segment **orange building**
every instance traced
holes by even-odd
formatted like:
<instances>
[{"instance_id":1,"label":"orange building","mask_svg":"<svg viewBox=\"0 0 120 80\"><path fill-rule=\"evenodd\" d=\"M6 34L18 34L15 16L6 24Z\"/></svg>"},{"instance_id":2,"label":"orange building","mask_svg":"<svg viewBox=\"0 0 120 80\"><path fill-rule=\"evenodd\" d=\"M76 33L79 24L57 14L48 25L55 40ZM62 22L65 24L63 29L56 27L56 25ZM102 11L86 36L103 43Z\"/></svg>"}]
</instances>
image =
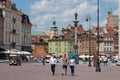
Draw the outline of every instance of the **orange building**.
<instances>
[{"instance_id":1,"label":"orange building","mask_svg":"<svg viewBox=\"0 0 120 80\"><path fill-rule=\"evenodd\" d=\"M78 39L78 41L80 44L79 48L80 46L80 55L88 55L89 54L93 55L93 54L96 50L96 36L90 31L86 31L80 35Z\"/></svg>"},{"instance_id":2,"label":"orange building","mask_svg":"<svg viewBox=\"0 0 120 80\"><path fill-rule=\"evenodd\" d=\"M42 31L41 32L39 31L35 31L33 32L32 33L32 55L35 57L39 58L41 56L46 57L44 56L48 55L48 42L47 42L49 38L49 36L46 32Z\"/></svg>"}]
</instances>

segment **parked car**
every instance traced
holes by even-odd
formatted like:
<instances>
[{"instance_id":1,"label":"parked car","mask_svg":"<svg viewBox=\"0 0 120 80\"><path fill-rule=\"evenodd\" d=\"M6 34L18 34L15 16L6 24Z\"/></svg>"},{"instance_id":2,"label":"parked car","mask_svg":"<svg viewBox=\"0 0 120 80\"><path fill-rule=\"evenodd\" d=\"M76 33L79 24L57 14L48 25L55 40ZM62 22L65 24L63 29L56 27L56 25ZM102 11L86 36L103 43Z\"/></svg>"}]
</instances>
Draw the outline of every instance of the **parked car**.
<instances>
[{"instance_id":1,"label":"parked car","mask_svg":"<svg viewBox=\"0 0 120 80\"><path fill-rule=\"evenodd\" d=\"M120 66L120 62L119 59L117 63L116 61L116 66Z\"/></svg>"},{"instance_id":2,"label":"parked car","mask_svg":"<svg viewBox=\"0 0 120 80\"><path fill-rule=\"evenodd\" d=\"M20 66L21 65L20 56L16 55L10 55L9 58L9 64L10 66L13 65L19 66L18 65Z\"/></svg>"}]
</instances>

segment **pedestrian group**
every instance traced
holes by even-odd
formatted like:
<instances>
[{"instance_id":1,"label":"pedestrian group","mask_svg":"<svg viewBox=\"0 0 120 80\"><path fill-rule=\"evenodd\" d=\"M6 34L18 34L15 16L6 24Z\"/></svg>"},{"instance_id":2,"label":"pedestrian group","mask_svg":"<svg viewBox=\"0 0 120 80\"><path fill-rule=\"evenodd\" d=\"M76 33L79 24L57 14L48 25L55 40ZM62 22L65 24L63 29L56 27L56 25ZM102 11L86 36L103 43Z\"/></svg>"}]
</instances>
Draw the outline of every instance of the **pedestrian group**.
<instances>
[{"instance_id":1,"label":"pedestrian group","mask_svg":"<svg viewBox=\"0 0 120 80\"><path fill-rule=\"evenodd\" d=\"M68 64L71 70L71 75L74 76L74 74L75 70L74 72L75 64L75 59L72 57L71 57L68 59L66 55L67 54L64 54L61 60L62 66L62 71L61 75L64 76L62 75L67 75L67 72ZM55 75L55 71L57 60L55 56L51 56L50 60L51 68L52 75Z\"/></svg>"}]
</instances>

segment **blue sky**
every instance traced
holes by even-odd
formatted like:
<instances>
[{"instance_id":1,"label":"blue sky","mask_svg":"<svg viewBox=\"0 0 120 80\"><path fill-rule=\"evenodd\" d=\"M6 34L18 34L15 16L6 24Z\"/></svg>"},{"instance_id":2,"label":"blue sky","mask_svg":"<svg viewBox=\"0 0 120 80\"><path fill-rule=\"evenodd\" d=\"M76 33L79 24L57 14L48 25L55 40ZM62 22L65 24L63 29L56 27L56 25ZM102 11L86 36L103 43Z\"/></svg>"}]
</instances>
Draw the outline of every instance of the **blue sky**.
<instances>
[{"instance_id":1,"label":"blue sky","mask_svg":"<svg viewBox=\"0 0 120 80\"><path fill-rule=\"evenodd\" d=\"M48 30L49 32L50 26L51 28L53 18L57 19L56 20L57 26L60 31L62 27L66 27L69 24L73 25L74 15L75 11L76 13L77 11L78 15L79 24L82 24L85 29L88 29L88 26L85 20L88 15L91 17L92 25L96 26L97 14L97 0L10 0L14 3L16 3L16 7L19 9L22 9L22 12L27 13L25 14L29 15L31 21L33 25L35 25L38 27L33 27L33 30L40 30L38 31ZM118 15L118 0L99 0L100 2L100 20L100 26L105 26L106 24L107 12L110 10L112 10L114 15Z\"/></svg>"}]
</instances>

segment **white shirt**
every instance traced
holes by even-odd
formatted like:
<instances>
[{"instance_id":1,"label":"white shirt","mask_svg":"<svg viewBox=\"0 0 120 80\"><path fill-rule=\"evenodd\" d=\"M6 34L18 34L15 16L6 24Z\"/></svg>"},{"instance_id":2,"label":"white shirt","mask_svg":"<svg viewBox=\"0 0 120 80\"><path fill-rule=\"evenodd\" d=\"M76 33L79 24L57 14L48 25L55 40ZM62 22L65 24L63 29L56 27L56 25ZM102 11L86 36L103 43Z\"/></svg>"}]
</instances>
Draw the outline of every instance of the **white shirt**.
<instances>
[{"instance_id":1,"label":"white shirt","mask_svg":"<svg viewBox=\"0 0 120 80\"><path fill-rule=\"evenodd\" d=\"M70 59L69 61L69 65L74 66L75 64L75 60L74 59Z\"/></svg>"},{"instance_id":2,"label":"white shirt","mask_svg":"<svg viewBox=\"0 0 120 80\"><path fill-rule=\"evenodd\" d=\"M57 59L52 57L50 59L50 64L56 64L57 63Z\"/></svg>"}]
</instances>

